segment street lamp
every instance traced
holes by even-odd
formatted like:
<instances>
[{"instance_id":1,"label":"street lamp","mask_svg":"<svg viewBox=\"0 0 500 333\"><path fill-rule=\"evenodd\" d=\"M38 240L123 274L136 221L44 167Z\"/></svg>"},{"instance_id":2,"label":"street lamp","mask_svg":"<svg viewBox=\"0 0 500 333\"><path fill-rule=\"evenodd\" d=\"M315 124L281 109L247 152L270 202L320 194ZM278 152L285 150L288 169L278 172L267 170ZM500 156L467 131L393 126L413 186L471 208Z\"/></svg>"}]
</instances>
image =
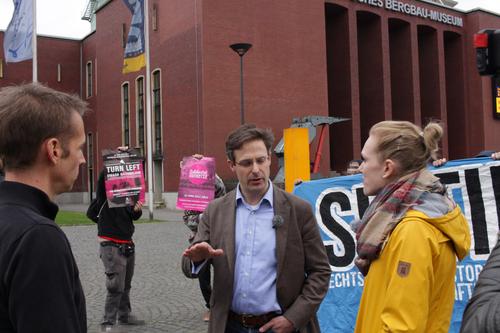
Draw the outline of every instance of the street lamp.
<instances>
[{"instance_id":1,"label":"street lamp","mask_svg":"<svg viewBox=\"0 0 500 333\"><path fill-rule=\"evenodd\" d=\"M243 77L243 57L248 50L252 47L252 44L246 43L238 43L230 45L230 48L237 53L240 57L240 101L241 103L240 108L241 118L241 122L242 126L245 122L244 119L244 98Z\"/></svg>"}]
</instances>

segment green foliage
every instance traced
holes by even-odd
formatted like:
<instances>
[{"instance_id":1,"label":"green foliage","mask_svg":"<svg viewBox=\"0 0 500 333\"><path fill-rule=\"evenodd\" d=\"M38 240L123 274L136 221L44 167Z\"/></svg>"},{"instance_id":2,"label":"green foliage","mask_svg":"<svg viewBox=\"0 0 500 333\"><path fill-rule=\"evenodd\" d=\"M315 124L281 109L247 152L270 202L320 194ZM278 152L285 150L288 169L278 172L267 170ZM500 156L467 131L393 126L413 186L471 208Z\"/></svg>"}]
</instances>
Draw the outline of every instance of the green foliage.
<instances>
[{"instance_id":1,"label":"green foliage","mask_svg":"<svg viewBox=\"0 0 500 333\"><path fill-rule=\"evenodd\" d=\"M94 225L95 223L86 217L85 213L81 212L67 211L59 211L56 217L56 223L60 226L64 226L87 225ZM154 220L150 221L147 219L142 219L133 222L136 224L139 223L162 222L158 220Z\"/></svg>"},{"instance_id":2,"label":"green foliage","mask_svg":"<svg viewBox=\"0 0 500 333\"><path fill-rule=\"evenodd\" d=\"M56 217L56 223L60 226L86 225L92 225L95 223L94 222L87 218L85 214L86 213L81 212L65 211L59 211Z\"/></svg>"}]
</instances>

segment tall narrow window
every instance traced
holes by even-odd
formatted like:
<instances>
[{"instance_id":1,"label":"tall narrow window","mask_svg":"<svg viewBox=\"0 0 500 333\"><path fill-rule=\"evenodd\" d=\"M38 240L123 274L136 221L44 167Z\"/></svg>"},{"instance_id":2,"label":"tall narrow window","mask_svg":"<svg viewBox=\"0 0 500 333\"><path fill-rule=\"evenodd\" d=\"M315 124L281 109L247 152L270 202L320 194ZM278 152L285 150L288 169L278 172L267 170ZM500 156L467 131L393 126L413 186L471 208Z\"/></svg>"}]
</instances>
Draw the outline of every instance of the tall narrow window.
<instances>
[{"instance_id":1,"label":"tall narrow window","mask_svg":"<svg viewBox=\"0 0 500 333\"><path fill-rule=\"evenodd\" d=\"M159 70L153 71L153 101L154 123L154 150L153 155L162 155L162 131L161 108L161 74Z\"/></svg>"},{"instance_id":2,"label":"tall narrow window","mask_svg":"<svg viewBox=\"0 0 500 333\"><path fill-rule=\"evenodd\" d=\"M86 97L89 98L92 96L93 84L93 83L92 62L90 60L86 65Z\"/></svg>"},{"instance_id":3,"label":"tall narrow window","mask_svg":"<svg viewBox=\"0 0 500 333\"><path fill-rule=\"evenodd\" d=\"M122 25L122 48L125 48L126 47L127 39L128 36L127 35L126 25L124 22Z\"/></svg>"},{"instance_id":4,"label":"tall narrow window","mask_svg":"<svg viewBox=\"0 0 500 333\"><path fill-rule=\"evenodd\" d=\"M57 64L57 82L61 82L62 79L60 78L62 77L61 74L61 64Z\"/></svg>"},{"instance_id":5,"label":"tall narrow window","mask_svg":"<svg viewBox=\"0 0 500 333\"><path fill-rule=\"evenodd\" d=\"M137 126L137 144L143 154L145 153L145 134L144 107L145 103L144 98L144 77L139 77L136 81L136 95L137 93L136 99L137 103L136 108L137 122L136 120Z\"/></svg>"},{"instance_id":6,"label":"tall narrow window","mask_svg":"<svg viewBox=\"0 0 500 333\"><path fill-rule=\"evenodd\" d=\"M87 156L86 160L87 160L86 164L88 171L88 181L89 195L91 201L93 199L94 185L94 167L93 140L93 136L91 132L90 132L88 133L87 134Z\"/></svg>"},{"instance_id":7,"label":"tall narrow window","mask_svg":"<svg viewBox=\"0 0 500 333\"><path fill-rule=\"evenodd\" d=\"M122 86L122 130L123 136L122 141L124 146L129 146L130 144L130 122L129 118L130 114L129 109L130 111L129 104L129 84L125 82Z\"/></svg>"},{"instance_id":8,"label":"tall narrow window","mask_svg":"<svg viewBox=\"0 0 500 333\"><path fill-rule=\"evenodd\" d=\"M157 31L158 29L158 9L157 4L153 4L152 13L152 27L153 31Z\"/></svg>"},{"instance_id":9,"label":"tall narrow window","mask_svg":"<svg viewBox=\"0 0 500 333\"><path fill-rule=\"evenodd\" d=\"M3 78L3 60L4 59L0 58L0 78Z\"/></svg>"}]
</instances>

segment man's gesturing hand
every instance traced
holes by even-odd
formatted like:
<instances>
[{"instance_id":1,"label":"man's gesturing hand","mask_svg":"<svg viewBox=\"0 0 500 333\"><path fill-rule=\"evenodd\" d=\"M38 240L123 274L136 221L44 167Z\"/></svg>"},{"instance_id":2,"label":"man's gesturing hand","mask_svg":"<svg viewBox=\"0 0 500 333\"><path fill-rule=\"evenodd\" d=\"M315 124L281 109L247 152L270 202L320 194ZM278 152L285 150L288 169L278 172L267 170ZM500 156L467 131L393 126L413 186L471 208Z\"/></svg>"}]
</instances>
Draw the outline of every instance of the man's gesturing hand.
<instances>
[{"instance_id":1,"label":"man's gesturing hand","mask_svg":"<svg viewBox=\"0 0 500 333\"><path fill-rule=\"evenodd\" d=\"M276 333L289 333L294 332L295 329L292 323L286 317L282 316L279 316L274 318L270 321L261 327L259 328L259 332L266 332L271 329Z\"/></svg>"},{"instance_id":2,"label":"man's gesturing hand","mask_svg":"<svg viewBox=\"0 0 500 333\"><path fill-rule=\"evenodd\" d=\"M191 261L196 262L202 261L211 258L223 255L223 249L213 249L211 245L206 242L202 242L193 245L187 249L183 252L183 256L188 257Z\"/></svg>"}]
</instances>

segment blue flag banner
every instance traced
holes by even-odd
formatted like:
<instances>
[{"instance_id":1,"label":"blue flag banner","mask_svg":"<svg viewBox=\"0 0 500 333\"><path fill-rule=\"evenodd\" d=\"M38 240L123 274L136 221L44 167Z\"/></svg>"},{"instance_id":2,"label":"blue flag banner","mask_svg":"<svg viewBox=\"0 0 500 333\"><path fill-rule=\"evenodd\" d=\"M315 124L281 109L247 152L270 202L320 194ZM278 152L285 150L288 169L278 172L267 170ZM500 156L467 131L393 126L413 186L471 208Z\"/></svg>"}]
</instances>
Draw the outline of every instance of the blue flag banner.
<instances>
[{"instance_id":1,"label":"blue flag banner","mask_svg":"<svg viewBox=\"0 0 500 333\"><path fill-rule=\"evenodd\" d=\"M33 0L13 0L14 4L14 11L13 16L5 32L4 39L4 54L6 62L19 62L33 58L32 40L33 34Z\"/></svg>"},{"instance_id":2,"label":"blue flag banner","mask_svg":"<svg viewBox=\"0 0 500 333\"><path fill-rule=\"evenodd\" d=\"M138 71L145 66L145 49L144 26L144 0L123 0L126 5L132 13L132 17L131 24L127 39L124 55L124 63L122 71L124 74L132 72Z\"/></svg>"},{"instance_id":3,"label":"blue flag banner","mask_svg":"<svg viewBox=\"0 0 500 333\"><path fill-rule=\"evenodd\" d=\"M295 194L310 202L319 225L332 270L329 291L318 312L320 324L323 332L353 332L360 298L364 282L363 276L354 265L356 254L356 241L354 232L350 228L351 222L363 215L372 198L363 195L362 175L353 175L312 181L301 184L294 189ZM461 208L469 223L472 239L470 255L457 264L455 283L455 303L449 332L459 332L462 315L478 277L491 251L497 242L500 218L500 161L494 161L489 158L476 158L450 161L444 167L430 169L447 187L448 192Z\"/></svg>"}]
</instances>

